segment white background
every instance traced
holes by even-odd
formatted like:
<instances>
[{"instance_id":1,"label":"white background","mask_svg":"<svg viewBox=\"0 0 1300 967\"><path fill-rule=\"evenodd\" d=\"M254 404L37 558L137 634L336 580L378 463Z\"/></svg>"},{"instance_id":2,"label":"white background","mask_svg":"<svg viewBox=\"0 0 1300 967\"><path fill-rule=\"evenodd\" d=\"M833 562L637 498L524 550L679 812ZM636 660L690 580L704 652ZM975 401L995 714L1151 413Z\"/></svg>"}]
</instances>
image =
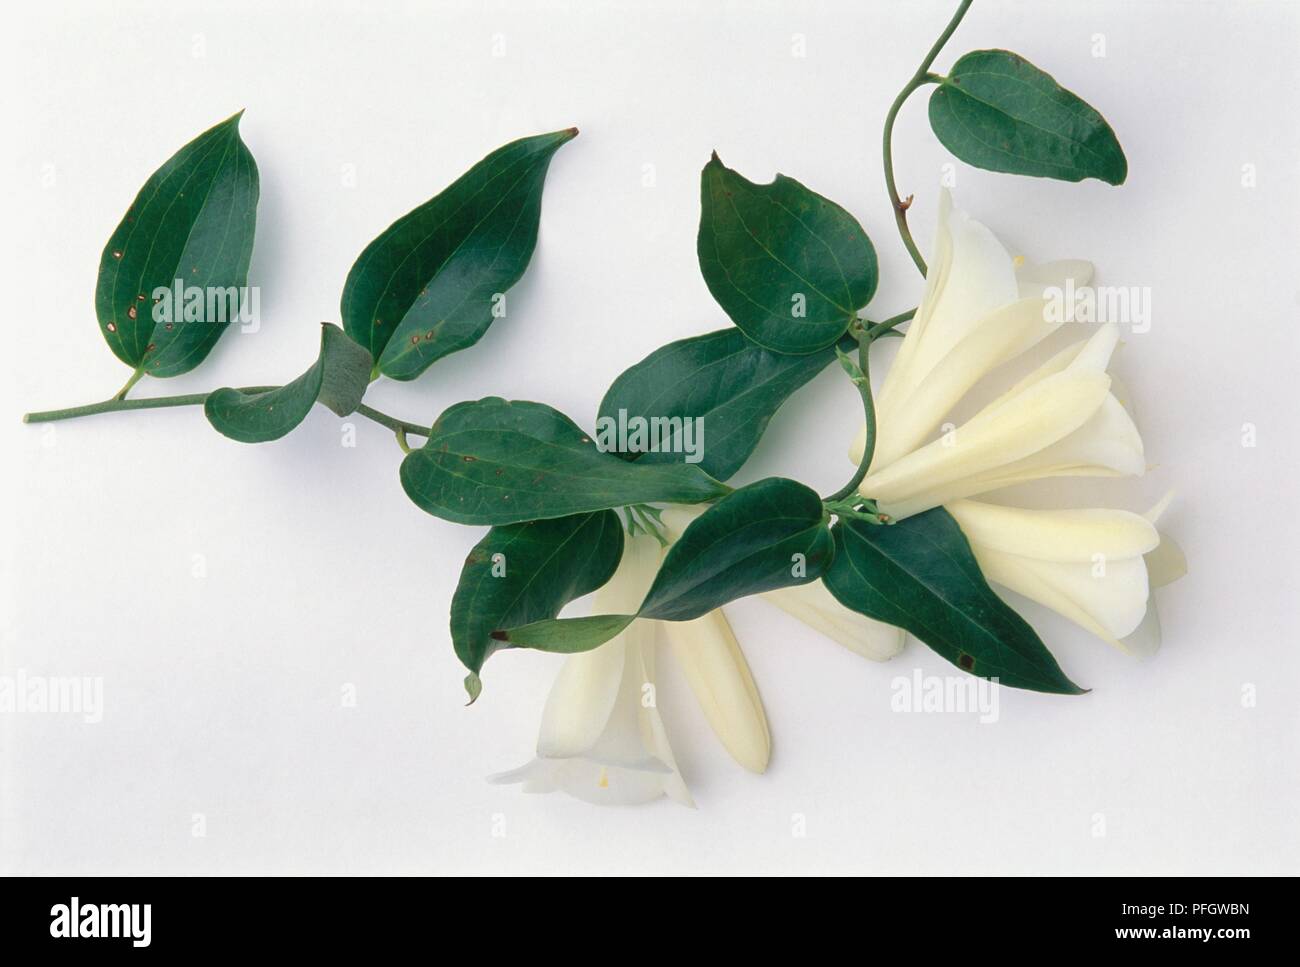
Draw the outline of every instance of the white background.
<instances>
[{"instance_id":1,"label":"white background","mask_svg":"<svg viewBox=\"0 0 1300 967\"><path fill-rule=\"evenodd\" d=\"M900 714L889 707L894 677L953 670L918 643L887 666L865 662L757 600L729 608L766 703L775 742L770 772L757 778L729 762L665 654L660 698L674 748L699 807L598 808L483 781L530 758L543 699L560 658L503 653L486 665L483 699L467 710L447 631L447 609L463 557L482 532L426 517L402 495L393 437L358 419L356 448L341 447L341 420L320 408L288 439L252 448L215 435L197 409L104 416L44 428L20 425L21 412L105 399L128 375L97 335L92 292L102 246L148 173L196 133L244 107L243 134L260 167L262 196L251 282L262 286L262 331L228 334L198 371L133 391L140 397L287 380L309 365L353 259L375 234L505 140L577 124L583 132L551 165L538 251L509 311L476 348L440 362L414 384L376 383L373 404L425 423L451 402L488 395L544 400L591 427L597 400L618 372L666 341L726 325L695 264L699 171L712 151L756 181L782 170L854 211L875 241L883 273L873 318L914 306L921 285L895 234L883 189L878 138L886 108L951 14L951 3L469 3L25 4L10 11L0 61L6 100L2 285L6 301L0 419L4 559L0 674L103 676L104 721L22 711L0 716L0 868L20 872L694 872L1295 871L1300 707L1296 695L1297 252L1297 7L1294 3L978 3L935 66L941 72L969 48L1011 47L1098 106L1120 135L1131 169L1123 188L1018 178L956 167L956 201L1031 258L1090 257L1102 283L1151 287L1153 327L1129 338L1114 367L1131 388L1153 471L1106 489L1114 504L1140 510L1171 486L1181 495L1166 522L1191 558L1191 574L1161 595L1165 650L1139 664L1041 610L1029 614L1087 696L1070 699L1004 690L995 725L968 714ZM850 473L844 452L861 416L844 376L828 371L785 408L739 480L785 472L828 492ZM924 93L905 107L895 139L901 190L918 194L912 222L926 252L945 153L927 129Z\"/></svg>"}]
</instances>

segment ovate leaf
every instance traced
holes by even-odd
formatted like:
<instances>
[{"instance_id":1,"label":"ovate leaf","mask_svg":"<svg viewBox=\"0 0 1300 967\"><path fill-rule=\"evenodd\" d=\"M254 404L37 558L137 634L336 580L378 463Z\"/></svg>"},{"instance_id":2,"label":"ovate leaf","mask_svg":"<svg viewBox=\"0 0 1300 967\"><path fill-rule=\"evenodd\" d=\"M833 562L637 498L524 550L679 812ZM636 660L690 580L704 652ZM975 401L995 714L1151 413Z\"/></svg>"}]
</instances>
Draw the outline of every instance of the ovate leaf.
<instances>
[{"instance_id":1,"label":"ovate leaf","mask_svg":"<svg viewBox=\"0 0 1300 967\"><path fill-rule=\"evenodd\" d=\"M843 334L857 311L869 302L879 281L874 247L859 224L846 210L782 174L768 185L755 184L723 165L716 153L703 170L701 188L702 211L697 246L701 270L710 291L735 324L755 342L778 353L805 354L830 347Z\"/></svg>"},{"instance_id":2,"label":"ovate leaf","mask_svg":"<svg viewBox=\"0 0 1300 967\"><path fill-rule=\"evenodd\" d=\"M600 587L613 575L623 552L623 531L616 513L607 510L547 520L533 521L492 528L467 557L451 606L451 635L457 656L471 673L466 683L473 699L478 674L486 660L498 649L511 646L491 636L493 630L555 617L568 602Z\"/></svg>"},{"instance_id":3,"label":"ovate leaf","mask_svg":"<svg viewBox=\"0 0 1300 967\"><path fill-rule=\"evenodd\" d=\"M259 188L258 168L239 135L240 113L208 130L179 150L147 180L103 250L96 292L96 309L101 331L112 352L127 365L159 378L188 372L202 362L226 328L245 306L244 296L253 243Z\"/></svg>"},{"instance_id":4,"label":"ovate leaf","mask_svg":"<svg viewBox=\"0 0 1300 967\"><path fill-rule=\"evenodd\" d=\"M500 310L502 295L524 274L537 240L544 180L553 153L578 134L576 128L513 141L485 157L441 193L396 221L365 248L349 273L342 296L342 319L347 334L369 350L381 373L398 380L414 379L436 360L478 342Z\"/></svg>"},{"instance_id":5,"label":"ovate leaf","mask_svg":"<svg viewBox=\"0 0 1300 967\"><path fill-rule=\"evenodd\" d=\"M657 501L693 503L711 500L730 490L693 464L638 465L600 451L590 437L563 414L544 404L491 397L450 407L433 426L425 446L408 454L401 466L401 481L409 497L425 511L456 523L496 525L551 518Z\"/></svg>"},{"instance_id":6,"label":"ovate leaf","mask_svg":"<svg viewBox=\"0 0 1300 967\"><path fill-rule=\"evenodd\" d=\"M699 466L714 477L723 481L738 471L756 447L775 411L796 391L821 371L835 355L829 348L801 356L784 355L762 348L735 327L666 344L622 373L609 388L599 407L598 436L613 430L617 439L613 450L626 458L648 463L683 462L694 453L700 457ZM637 448L637 427L646 430L644 442ZM620 450L617 445L626 443L630 450Z\"/></svg>"},{"instance_id":7,"label":"ovate leaf","mask_svg":"<svg viewBox=\"0 0 1300 967\"><path fill-rule=\"evenodd\" d=\"M1117 186L1125 181L1128 163L1111 127L1098 112L1051 77L1016 54L1003 50L980 50L963 55L933 93L929 103L930 124L940 142L959 159L986 170L1052 178L1073 182L1092 177Z\"/></svg>"},{"instance_id":8,"label":"ovate leaf","mask_svg":"<svg viewBox=\"0 0 1300 967\"><path fill-rule=\"evenodd\" d=\"M839 602L852 610L907 630L956 666L975 675L998 679L1003 685L1059 694L1078 694L1084 691L1068 679L1033 629L992 591L980 571L965 536L947 510L939 507L888 526L841 519L833 529L836 554L823 582Z\"/></svg>"},{"instance_id":9,"label":"ovate leaf","mask_svg":"<svg viewBox=\"0 0 1300 967\"><path fill-rule=\"evenodd\" d=\"M678 621L692 620L741 597L814 581L830 566L834 548L820 497L805 485L783 478L768 478L734 491L695 519L668 552L653 583L635 615L596 615L582 618L545 620L499 631L497 636L515 646L567 652L589 650L612 638L636 618Z\"/></svg>"},{"instance_id":10,"label":"ovate leaf","mask_svg":"<svg viewBox=\"0 0 1300 967\"><path fill-rule=\"evenodd\" d=\"M303 421L314 403L320 402L341 417L354 412L361 402L369 382L370 360L368 354L351 340L336 326L323 324L319 357L308 371L287 385L261 392L249 393L233 388L222 388L211 393L205 402L204 411L210 423L222 434L240 442L253 443L265 442L283 437Z\"/></svg>"}]
</instances>

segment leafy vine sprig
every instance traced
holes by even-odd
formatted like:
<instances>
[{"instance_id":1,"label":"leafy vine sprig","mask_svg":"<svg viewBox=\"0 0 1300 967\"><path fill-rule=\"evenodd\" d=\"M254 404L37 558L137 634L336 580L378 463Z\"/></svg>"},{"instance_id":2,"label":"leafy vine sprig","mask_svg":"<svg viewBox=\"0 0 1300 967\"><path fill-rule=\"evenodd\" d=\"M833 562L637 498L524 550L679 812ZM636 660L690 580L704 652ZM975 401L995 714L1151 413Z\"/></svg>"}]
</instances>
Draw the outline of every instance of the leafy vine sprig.
<instances>
[{"instance_id":1,"label":"leafy vine sprig","mask_svg":"<svg viewBox=\"0 0 1300 967\"><path fill-rule=\"evenodd\" d=\"M594 433L544 403L490 398L453 404L429 425L392 416L363 402L374 379L415 380L434 363L474 345L505 312L507 291L524 273L536 244L546 175L555 153L578 134L575 128L520 139L493 151L441 192L398 219L361 251L342 289L339 326L323 324L318 358L291 382L153 398L128 396L144 376L166 379L193 370L252 302L247 286L259 191L258 170L233 116L186 144L147 180L103 250L95 301L101 335L132 373L121 391L103 402L27 414L30 424L145 409L199 406L216 431L244 444L275 441L295 429L318 402L340 416L355 414L391 430L402 452L400 484L417 507L448 521L490 528L466 561L451 606L451 638L472 700L481 692L483 663L498 650L523 647L566 653L595 649L642 619L689 622L750 594L820 583L844 609L908 631L966 672L1045 692L1080 693L1033 630L990 589L963 529L941 502L887 500L875 487L883 433L869 377L869 348L927 310L924 304L875 323L864 317L879 282L875 248L858 219L836 203L783 174L766 184L752 182L713 155L702 170L697 257L706 284L731 326L667 344L619 375L599 405ZM1128 165L1112 129L1095 110L1022 57L1004 50L969 51L942 74L932 68L972 5L964 0L888 109L881 135L886 196L902 243L922 276L929 271L907 223L914 196L900 197L894 166L893 129L903 105L916 90L932 85L928 120L937 139L958 159L983 169L1069 181L1124 182ZM775 477L735 488L728 484L756 448L771 418L801 387L836 360L860 394L865 426L860 454L849 482L825 498L797 480ZM567 603L609 582L623 556L626 535L651 537L666 549L656 577L638 605L622 613L560 618ZM679 533L664 524L663 507L689 505L697 515Z\"/></svg>"}]
</instances>

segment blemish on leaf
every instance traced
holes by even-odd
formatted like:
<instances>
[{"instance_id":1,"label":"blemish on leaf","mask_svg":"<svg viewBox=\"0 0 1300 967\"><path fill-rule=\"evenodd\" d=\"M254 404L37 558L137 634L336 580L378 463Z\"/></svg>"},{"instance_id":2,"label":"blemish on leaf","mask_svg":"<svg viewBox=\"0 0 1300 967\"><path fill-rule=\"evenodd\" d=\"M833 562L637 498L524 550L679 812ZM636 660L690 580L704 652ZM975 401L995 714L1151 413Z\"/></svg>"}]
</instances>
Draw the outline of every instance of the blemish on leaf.
<instances>
[{"instance_id":1,"label":"blemish on leaf","mask_svg":"<svg viewBox=\"0 0 1300 967\"><path fill-rule=\"evenodd\" d=\"M123 252L120 250L114 250L111 254L114 259L121 259L123 256Z\"/></svg>"},{"instance_id":2,"label":"blemish on leaf","mask_svg":"<svg viewBox=\"0 0 1300 967\"><path fill-rule=\"evenodd\" d=\"M110 322L106 325L106 329L110 332L116 332L117 328L114 322Z\"/></svg>"},{"instance_id":3,"label":"blemish on leaf","mask_svg":"<svg viewBox=\"0 0 1300 967\"><path fill-rule=\"evenodd\" d=\"M493 630L490 634L491 638L498 641L506 642L510 641L507 631L501 630Z\"/></svg>"},{"instance_id":4,"label":"blemish on leaf","mask_svg":"<svg viewBox=\"0 0 1300 967\"><path fill-rule=\"evenodd\" d=\"M958 656L958 666L967 671L971 671L975 664L975 657L969 654L963 653Z\"/></svg>"},{"instance_id":5,"label":"blemish on leaf","mask_svg":"<svg viewBox=\"0 0 1300 967\"><path fill-rule=\"evenodd\" d=\"M127 314L129 318L133 320L137 318L137 312L136 307L133 305L128 308Z\"/></svg>"}]
</instances>

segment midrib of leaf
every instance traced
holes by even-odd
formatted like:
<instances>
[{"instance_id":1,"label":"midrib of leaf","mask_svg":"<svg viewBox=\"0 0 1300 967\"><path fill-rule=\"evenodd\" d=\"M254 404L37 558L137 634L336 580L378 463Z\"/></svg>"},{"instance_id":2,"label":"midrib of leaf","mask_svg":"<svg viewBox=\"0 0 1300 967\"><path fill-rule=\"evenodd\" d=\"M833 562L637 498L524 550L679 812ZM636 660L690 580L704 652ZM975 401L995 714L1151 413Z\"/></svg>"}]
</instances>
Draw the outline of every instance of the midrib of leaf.
<instances>
[{"instance_id":1,"label":"midrib of leaf","mask_svg":"<svg viewBox=\"0 0 1300 967\"><path fill-rule=\"evenodd\" d=\"M212 260L213 264L218 264L230 235L230 228L234 218L234 213L237 206L237 195L232 194L232 203L228 212L227 221L223 230L222 239L217 249L216 255ZM171 364L172 367L181 366L197 353L200 348L209 342L208 337L188 344L185 353L178 361ZM244 162L241 155L237 152L235 156L234 186L238 189L240 169ZM182 329L178 326L175 330L176 334L168 343L168 348L176 344ZM205 208L213 186L211 184L200 211ZM182 253L188 245L189 239L193 232L192 228L186 239L186 245L182 247ZM156 335L159 329L156 320L151 334ZM218 169L224 166L225 160L224 155ZM218 331L212 326L218 337L223 329ZM161 350L156 357L162 358ZM230 320L226 320L225 326L229 325Z\"/></svg>"}]
</instances>

